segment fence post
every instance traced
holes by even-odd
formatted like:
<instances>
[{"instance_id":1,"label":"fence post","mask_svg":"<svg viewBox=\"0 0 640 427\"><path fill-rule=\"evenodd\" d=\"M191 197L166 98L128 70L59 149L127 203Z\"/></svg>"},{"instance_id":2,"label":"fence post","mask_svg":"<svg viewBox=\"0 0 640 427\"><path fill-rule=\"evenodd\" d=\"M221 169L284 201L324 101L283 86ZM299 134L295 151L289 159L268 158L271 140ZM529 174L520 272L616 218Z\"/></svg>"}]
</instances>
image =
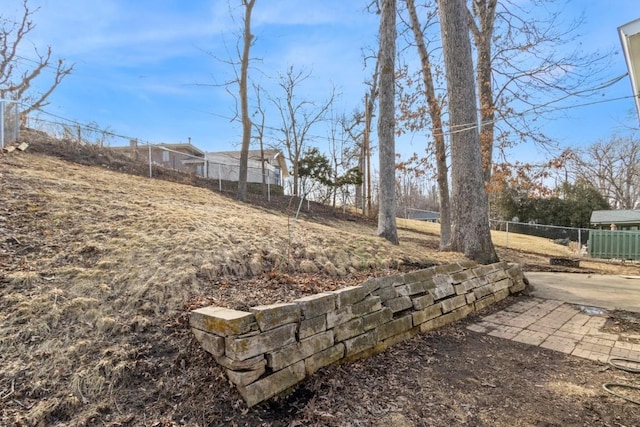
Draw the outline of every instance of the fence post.
<instances>
[{"instance_id":1,"label":"fence post","mask_svg":"<svg viewBox=\"0 0 640 427\"><path fill-rule=\"evenodd\" d=\"M509 248L509 221L506 221L506 248Z\"/></svg>"},{"instance_id":2,"label":"fence post","mask_svg":"<svg viewBox=\"0 0 640 427\"><path fill-rule=\"evenodd\" d=\"M5 102L4 100L0 100L0 148L4 149L5 145L5 119L4 115L5 109Z\"/></svg>"},{"instance_id":3,"label":"fence post","mask_svg":"<svg viewBox=\"0 0 640 427\"><path fill-rule=\"evenodd\" d=\"M20 129L21 125L18 103L17 102L13 104L14 118L14 122L12 139L13 141L17 141L20 133ZM26 122L24 126L27 126Z\"/></svg>"},{"instance_id":4,"label":"fence post","mask_svg":"<svg viewBox=\"0 0 640 427\"><path fill-rule=\"evenodd\" d=\"M581 246L582 248L581 239L581 233L582 229L578 228L578 257L581 257Z\"/></svg>"},{"instance_id":5,"label":"fence post","mask_svg":"<svg viewBox=\"0 0 640 427\"><path fill-rule=\"evenodd\" d=\"M270 171L271 170L267 169L267 179L268 197L268 202L272 201L271 200L270 187Z\"/></svg>"},{"instance_id":6,"label":"fence post","mask_svg":"<svg viewBox=\"0 0 640 427\"><path fill-rule=\"evenodd\" d=\"M152 159L151 144L148 144L148 152L149 170L149 178L152 178Z\"/></svg>"}]
</instances>

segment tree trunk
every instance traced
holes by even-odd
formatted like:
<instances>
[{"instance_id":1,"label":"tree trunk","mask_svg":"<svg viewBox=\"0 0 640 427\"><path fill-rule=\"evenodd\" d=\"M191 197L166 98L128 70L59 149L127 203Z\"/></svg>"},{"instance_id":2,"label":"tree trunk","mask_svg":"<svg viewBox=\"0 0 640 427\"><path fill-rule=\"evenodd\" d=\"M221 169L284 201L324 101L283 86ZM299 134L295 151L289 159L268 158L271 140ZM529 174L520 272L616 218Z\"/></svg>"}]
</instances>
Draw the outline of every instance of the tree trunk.
<instances>
[{"instance_id":1,"label":"tree trunk","mask_svg":"<svg viewBox=\"0 0 640 427\"><path fill-rule=\"evenodd\" d=\"M483 180L482 159L477 122L472 53L465 4L464 0L438 0L447 81L451 132L452 179L452 231L451 250L461 252L471 259L483 264L487 264L499 261L491 239L488 214L488 202Z\"/></svg>"},{"instance_id":2,"label":"tree trunk","mask_svg":"<svg viewBox=\"0 0 640 427\"><path fill-rule=\"evenodd\" d=\"M366 215L371 218L372 214L372 187L371 164L371 142L370 138L374 103L377 89L377 83L375 83L371 89L371 94L367 98L366 109L365 132L365 144L366 176ZM378 79L379 70L378 61L376 64L376 71L374 74L374 82Z\"/></svg>"},{"instance_id":3,"label":"tree trunk","mask_svg":"<svg viewBox=\"0 0 640 427\"><path fill-rule=\"evenodd\" d=\"M468 17L476 48L476 53L477 73L476 71L478 97L480 104L481 125L480 130L480 142L482 154L483 175L485 184L490 182L493 160L493 155L495 122L495 104L493 96L492 75L492 44L497 0L474 0L473 5L473 10L479 21L479 28L475 23L472 16Z\"/></svg>"},{"instance_id":4,"label":"tree trunk","mask_svg":"<svg viewBox=\"0 0 640 427\"><path fill-rule=\"evenodd\" d=\"M396 0L382 0L379 36L380 41L379 52L380 75L379 94L379 118L378 122L380 181L378 225L378 235L384 238L393 244L398 244L396 217L395 170L395 61L397 32L396 27Z\"/></svg>"},{"instance_id":5,"label":"tree trunk","mask_svg":"<svg viewBox=\"0 0 640 427\"><path fill-rule=\"evenodd\" d=\"M364 217L365 213L365 202L364 195L365 193L364 184L367 180L362 180L364 181L360 185L356 185L355 189L355 193L356 209L360 209ZM364 140L360 149L360 153L358 161L358 169L363 176L365 176L365 165L364 161L365 157L365 153Z\"/></svg>"},{"instance_id":6,"label":"tree trunk","mask_svg":"<svg viewBox=\"0 0 640 427\"><path fill-rule=\"evenodd\" d=\"M442 120L442 111L440 103L436 96L432 73L432 69L428 51L424 41L424 34L420 23L417 14L414 0L406 0L407 8L411 22L411 26L421 62L421 69L425 90L425 94L429 107L429 113L432 124L432 132L434 139L436 155L437 182L439 190L440 220L441 231L440 244L440 249L443 249L449 245L451 237L451 228L450 205L448 178L448 171L445 140L444 136Z\"/></svg>"},{"instance_id":7,"label":"tree trunk","mask_svg":"<svg viewBox=\"0 0 640 427\"><path fill-rule=\"evenodd\" d=\"M251 15L255 0L243 0L243 4L245 8L243 42L243 50L241 62L241 74L239 84L239 94L241 102L242 134L242 141L238 187L237 192L237 199L241 201L246 201L247 196L248 158L248 154L251 137L251 129L252 125L248 110L248 91L247 87L249 59L249 52L253 37L251 33Z\"/></svg>"}]
</instances>

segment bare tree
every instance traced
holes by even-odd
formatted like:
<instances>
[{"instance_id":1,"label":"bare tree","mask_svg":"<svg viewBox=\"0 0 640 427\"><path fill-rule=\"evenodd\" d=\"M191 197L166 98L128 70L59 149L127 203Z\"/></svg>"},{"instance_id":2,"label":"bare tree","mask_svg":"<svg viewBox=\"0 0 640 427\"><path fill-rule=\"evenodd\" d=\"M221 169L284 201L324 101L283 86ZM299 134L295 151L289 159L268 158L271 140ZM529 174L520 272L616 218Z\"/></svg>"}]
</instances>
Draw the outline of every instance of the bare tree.
<instances>
[{"instance_id":1,"label":"bare tree","mask_svg":"<svg viewBox=\"0 0 640 427\"><path fill-rule=\"evenodd\" d=\"M52 60L52 48L48 46L45 53L41 53L34 46L34 53L38 59L28 61L34 64L31 68L20 66L25 59L20 56L21 47L26 41L25 37L35 28L32 18L39 8L31 9L27 0L23 0L21 15L16 22L0 14L0 98L20 101L20 115L24 117L33 111L48 105L47 100L64 78L72 73L73 65L67 66L62 59ZM38 93L32 91L32 85L45 69L52 69L54 73L53 80L48 88Z\"/></svg>"},{"instance_id":2,"label":"bare tree","mask_svg":"<svg viewBox=\"0 0 640 427\"><path fill-rule=\"evenodd\" d=\"M448 93L450 120L452 168L452 230L451 249L463 253L471 259L483 264L493 263L498 260L491 238L489 224L487 195L485 190L482 169L482 160L477 123L472 53L465 5L464 0L438 0Z\"/></svg>"},{"instance_id":3,"label":"bare tree","mask_svg":"<svg viewBox=\"0 0 640 427\"><path fill-rule=\"evenodd\" d=\"M494 28L497 0L471 0L473 15L469 17L469 22L476 48L476 78L478 98L480 105L481 126L480 131L480 142L482 153L483 174L485 183L489 182L492 168L495 122L495 104L493 95L492 66L492 39L494 35ZM477 17L478 22L474 21L473 16Z\"/></svg>"},{"instance_id":4,"label":"bare tree","mask_svg":"<svg viewBox=\"0 0 640 427\"><path fill-rule=\"evenodd\" d=\"M415 0L405 0L407 10L410 20L409 24L413 34L421 65L421 73L424 92L428 106L428 113L431 120L431 131L434 141L436 164L436 177L439 189L440 217L441 234L440 245L441 250L450 243L451 235L450 199L449 195L448 172L446 145L443 123L441 99L436 95L432 67L432 63L426 43L425 35L416 10ZM433 7L427 18L427 23L433 20L436 14Z\"/></svg>"},{"instance_id":5,"label":"bare tree","mask_svg":"<svg viewBox=\"0 0 640 427\"><path fill-rule=\"evenodd\" d=\"M393 244L399 244L397 233L396 212L395 149L395 70L396 42L397 37L396 22L397 7L396 0L381 0L381 7L379 37L379 111L378 126L380 187L379 192L378 235L384 238Z\"/></svg>"},{"instance_id":6,"label":"bare tree","mask_svg":"<svg viewBox=\"0 0 640 427\"><path fill-rule=\"evenodd\" d=\"M262 178L263 195L267 195L267 175L265 166L266 160L264 154L264 144L265 128L266 114L262 104L262 87L254 82L252 84L254 89L256 106L253 117L258 117L258 119L253 119L252 122L253 128L255 132L254 138L258 141L260 153L261 170Z\"/></svg>"},{"instance_id":7,"label":"bare tree","mask_svg":"<svg viewBox=\"0 0 640 427\"><path fill-rule=\"evenodd\" d=\"M544 145L553 144L552 140L536 127L538 122L525 113L534 113L538 116L546 114L553 105L549 98L560 100L573 96L582 96L594 93L599 87L597 80L605 66L606 54L590 53L580 46L572 50L568 48L576 38L582 19L567 23L562 21L563 3L556 0L535 0L529 8L519 2L508 0L471 0L467 16L476 51L476 80L481 122L480 139L482 149L484 181L488 183L491 175L494 149L500 150L525 140ZM544 13L534 9L540 8Z\"/></svg>"},{"instance_id":8,"label":"bare tree","mask_svg":"<svg viewBox=\"0 0 640 427\"><path fill-rule=\"evenodd\" d=\"M372 213L372 199L371 154L372 150L370 137L376 100L378 95L378 87L380 67L379 62L379 56L377 56L374 69L369 86L369 91L365 97L365 105L364 122L365 122L363 146L361 162L364 167L360 170L366 178L363 182L366 192L366 215L370 216ZM363 213L365 211L363 203Z\"/></svg>"},{"instance_id":9,"label":"bare tree","mask_svg":"<svg viewBox=\"0 0 640 427\"><path fill-rule=\"evenodd\" d=\"M332 112L329 125L328 146L332 172L332 206L336 209L338 194L340 191L341 201L345 210L347 202L351 195L350 191L352 183L347 184L345 181L351 174L356 174L360 179L360 184L355 186L356 188L361 187L363 173L358 165L358 161L361 153L361 142L352 136L360 118L360 114L354 114L353 118L348 118L344 114L338 117Z\"/></svg>"},{"instance_id":10,"label":"bare tree","mask_svg":"<svg viewBox=\"0 0 640 427\"><path fill-rule=\"evenodd\" d=\"M619 209L640 209L640 140L630 136L622 137L614 136L608 141L599 141L581 150L575 150L573 158L573 171L577 178L582 178L596 187L607 200L612 207Z\"/></svg>"},{"instance_id":11,"label":"bare tree","mask_svg":"<svg viewBox=\"0 0 640 427\"><path fill-rule=\"evenodd\" d=\"M248 79L249 55L253 37L251 33L251 14L256 0L242 0L242 4L244 8L244 13L243 48L241 58L241 70L240 77L238 82L241 107L242 133L242 144L241 148L239 177L237 193L237 198L242 201L246 201L247 197L248 154L251 140L251 134L252 124L248 109Z\"/></svg>"},{"instance_id":12,"label":"bare tree","mask_svg":"<svg viewBox=\"0 0 640 427\"><path fill-rule=\"evenodd\" d=\"M285 73L280 75L278 79L278 84L284 95L280 97L271 97L270 99L279 112L281 121L279 132L282 138L281 143L285 150L293 169L293 195L300 195L298 165L307 143L310 138L310 131L313 126L326 119L326 115L336 96L335 89L332 89L327 99L318 105L312 101L298 99L296 94L301 84L311 76L310 71L300 70L296 71L291 65Z\"/></svg>"}]
</instances>

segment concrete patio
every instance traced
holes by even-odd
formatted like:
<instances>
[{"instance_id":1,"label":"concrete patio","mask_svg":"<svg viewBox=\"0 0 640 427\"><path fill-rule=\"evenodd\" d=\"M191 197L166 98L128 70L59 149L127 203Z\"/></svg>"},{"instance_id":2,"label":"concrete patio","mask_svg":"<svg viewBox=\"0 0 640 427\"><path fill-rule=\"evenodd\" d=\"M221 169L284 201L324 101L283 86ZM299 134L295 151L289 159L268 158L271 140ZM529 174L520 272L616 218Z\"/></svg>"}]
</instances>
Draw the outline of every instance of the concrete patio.
<instances>
[{"instance_id":1,"label":"concrete patio","mask_svg":"<svg viewBox=\"0 0 640 427\"><path fill-rule=\"evenodd\" d=\"M606 362L612 357L621 357L635 359L640 359L640 334L609 333L602 330L608 318L606 310L583 306L577 306L563 301L534 297L514 304L499 312L482 317L480 321L468 326L469 330L545 348L596 361Z\"/></svg>"}]
</instances>

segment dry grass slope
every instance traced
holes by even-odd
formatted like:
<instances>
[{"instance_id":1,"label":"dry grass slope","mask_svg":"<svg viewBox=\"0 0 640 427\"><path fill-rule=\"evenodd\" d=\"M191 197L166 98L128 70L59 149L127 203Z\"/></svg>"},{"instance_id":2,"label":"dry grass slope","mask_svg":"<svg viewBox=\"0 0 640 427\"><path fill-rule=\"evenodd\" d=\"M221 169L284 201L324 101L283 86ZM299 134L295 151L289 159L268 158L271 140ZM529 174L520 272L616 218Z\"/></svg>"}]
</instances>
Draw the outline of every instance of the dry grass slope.
<instances>
[{"instance_id":1,"label":"dry grass slope","mask_svg":"<svg viewBox=\"0 0 640 427\"><path fill-rule=\"evenodd\" d=\"M0 159L0 364L0 425L141 425L152 418L158 425L173 425L176 417L206 420L204 408L187 407L190 395L195 405L212 393L233 403L233 394L194 342L184 322L189 308L212 303L235 307L277 302L349 284L367 275L380 275L403 265L426 265L462 259L460 254L437 252L437 230L426 224L406 224L400 235L402 246L395 247L374 236L372 225L335 221L330 225L301 220L266 209L240 204L205 189L122 174L26 152L7 155ZM564 254L567 249L536 239L525 244L540 254ZM188 369L189 363L202 369Z\"/></svg>"},{"instance_id":2,"label":"dry grass slope","mask_svg":"<svg viewBox=\"0 0 640 427\"><path fill-rule=\"evenodd\" d=\"M318 273L334 279L363 272L380 274L405 262L426 264L460 258L455 254L435 254L421 250L417 244L397 248L374 236L371 228L351 223L336 227L291 218L244 204L238 204L209 190L111 172L102 168L82 166L46 156L23 154L3 157L1 167L2 230L5 237L2 256L0 340L3 368L0 377L0 396L12 392L22 406L17 419L29 424L44 424L71 414L88 421L113 403L114 392L124 386L141 349L138 341L146 331L161 330L163 323L185 312L185 303L198 296L207 295L224 305L241 306L253 299L253 303L268 303L318 291L318 287L297 287L291 273ZM262 275L287 281L275 291L248 289L244 296L232 291L228 283ZM11 419L1 418L3 425Z\"/></svg>"}]
</instances>

